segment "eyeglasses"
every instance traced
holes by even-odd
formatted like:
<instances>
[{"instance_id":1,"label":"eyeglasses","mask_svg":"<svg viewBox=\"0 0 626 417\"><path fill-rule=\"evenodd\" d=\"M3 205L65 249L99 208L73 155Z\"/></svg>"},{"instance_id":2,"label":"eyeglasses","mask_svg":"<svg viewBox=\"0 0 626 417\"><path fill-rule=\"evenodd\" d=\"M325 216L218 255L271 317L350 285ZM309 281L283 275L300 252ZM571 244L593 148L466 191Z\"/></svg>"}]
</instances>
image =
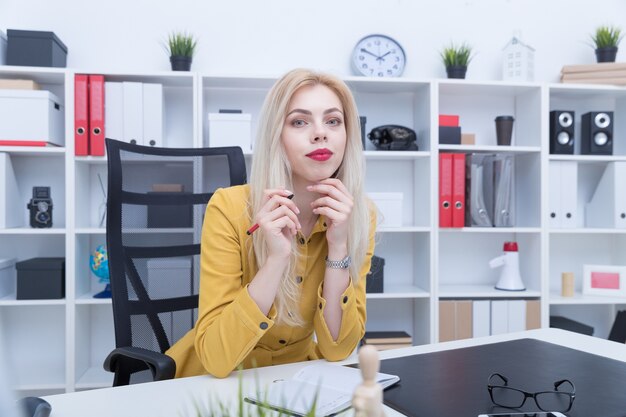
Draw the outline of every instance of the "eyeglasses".
<instances>
[{"instance_id":1,"label":"eyeglasses","mask_svg":"<svg viewBox=\"0 0 626 417\"><path fill-rule=\"evenodd\" d=\"M498 373L494 373L489 376L487 386L491 400L496 405L508 408L517 408L522 407L528 397L533 398L538 408L543 411L553 411L566 412L571 409L575 396L575 386L570 380L564 379L554 383L554 391L546 391L531 393L518 389L509 387L507 378ZM571 385L571 392L565 391L559 391L559 387L565 383Z\"/></svg>"}]
</instances>

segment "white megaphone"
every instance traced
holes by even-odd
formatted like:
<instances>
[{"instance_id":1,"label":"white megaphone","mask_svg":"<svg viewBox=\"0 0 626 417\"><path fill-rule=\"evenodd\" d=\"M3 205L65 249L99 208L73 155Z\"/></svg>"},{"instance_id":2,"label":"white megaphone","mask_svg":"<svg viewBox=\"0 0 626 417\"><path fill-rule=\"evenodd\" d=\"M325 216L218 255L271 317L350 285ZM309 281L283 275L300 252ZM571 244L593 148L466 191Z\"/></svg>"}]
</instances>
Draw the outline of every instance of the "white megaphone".
<instances>
[{"instance_id":1,"label":"white megaphone","mask_svg":"<svg viewBox=\"0 0 626 417\"><path fill-rule=\"evenodd\" d=\"M519 268L519 259L517 242L504 242L504 254L493 259L489 263L490 267L493 268L502 267L500 278L495 287L497 290L516 291L523 291L526 289L520 275Z\"/></svg>"}]
</instances>

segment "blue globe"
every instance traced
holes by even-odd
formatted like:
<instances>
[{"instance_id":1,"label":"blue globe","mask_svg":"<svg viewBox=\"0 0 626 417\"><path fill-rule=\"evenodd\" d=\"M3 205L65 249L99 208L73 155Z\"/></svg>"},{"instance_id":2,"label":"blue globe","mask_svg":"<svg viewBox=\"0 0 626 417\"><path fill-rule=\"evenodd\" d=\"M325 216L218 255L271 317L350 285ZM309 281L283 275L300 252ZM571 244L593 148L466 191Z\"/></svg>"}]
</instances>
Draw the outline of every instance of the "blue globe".
<instances>
[{"instance_id":1,"label":"blue globe","mask_svg":"<svg viewBox=\"0 0 626 417\"><path fill-rule=\"evenodd\" d=\"M90 256L90 270L99 278L99 282L105 284L110 284L108 259L107 252L104 246L100 245Z\"/></svg>"}]
</instances>

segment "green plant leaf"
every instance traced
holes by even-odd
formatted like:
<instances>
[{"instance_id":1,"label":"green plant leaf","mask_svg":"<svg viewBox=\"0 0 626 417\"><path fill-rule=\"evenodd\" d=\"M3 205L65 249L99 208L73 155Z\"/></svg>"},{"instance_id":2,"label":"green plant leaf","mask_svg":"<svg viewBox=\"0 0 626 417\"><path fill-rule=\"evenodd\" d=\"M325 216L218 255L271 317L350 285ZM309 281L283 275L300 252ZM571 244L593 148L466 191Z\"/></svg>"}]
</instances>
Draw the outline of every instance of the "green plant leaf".
<instances>
[{"instance_id":1,"label":"green plant leaf","mask_svg":"<svg viewBox=\"0 0 626 417\"><path fill-rule=\"evenodd\" d=\"M597 28L595 34L592 35L591 38L596 48L617 47L622 39L623 35L620 27L604 25Z\"/></svg>"},{"instance_id":2,"label":"green plant leaf","mask_svg":"<svg viewBox=\"0 0 626 417\"><path fill-rule=\"evenodd\" d=\"M465 43L460 45L450 44L450 46L444 48L440 53L443 62L446 68L453 66L467 66L473 57L472 54L472 47Z\"/></svg>"},{"instance_id":3,"label":"green plant leaf","mask_svg":"<svg viewBox=\"0 0 626 417\"><path fill-rule=\"evenodd\" d=\"M192 34L185 32L173 32L168 35L167 45L166 49L170 56L184 56L193 57L197 43L197 41Z\"/></svg>"}]
</instances>

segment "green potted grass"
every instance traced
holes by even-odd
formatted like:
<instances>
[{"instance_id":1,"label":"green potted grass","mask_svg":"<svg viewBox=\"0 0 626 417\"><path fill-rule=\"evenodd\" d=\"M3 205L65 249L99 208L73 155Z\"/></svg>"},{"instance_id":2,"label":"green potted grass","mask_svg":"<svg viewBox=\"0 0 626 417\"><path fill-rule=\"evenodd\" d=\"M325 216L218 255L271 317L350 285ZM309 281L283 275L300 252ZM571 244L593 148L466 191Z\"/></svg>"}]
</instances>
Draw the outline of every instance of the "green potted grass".
<instances>
[{"instance_id":1,"label":"green potted grass","mask_svg":"<svg viewBox=\"0 0 626 417\"><path fill-rule=\"evenodd\" d=\"M192 59L197 45L197 41L192 34L185 32L173 32L168 37L166 49L170 56L171 67L173 71L189 71L191 67Z\"/></svg>"},{"instance_id":2,"label":"green potted grass","mask_svg":"<svg viewBox=\"0 0 626 417\"><path fill-rule=\"evenodd\" d=\"M591 37L595 47L595 52L598 63L605 62L615 62L619 44L623 36L621 29L619 27L604 25L597 28L595 32Z\"/></svg>"},{"instance_id":3,"label":"green potted grass","mask_svg":"<svg viewBox=\"0 0 626 417\"><path fill-rule=\"evenodd\" d=\"M458 46L453 44L443 49L440 53L444 66L445 66L448 78L463 79L465 78L468 65L472 58L472 47L465 43Z\"/></svg>"}]
</instances>

